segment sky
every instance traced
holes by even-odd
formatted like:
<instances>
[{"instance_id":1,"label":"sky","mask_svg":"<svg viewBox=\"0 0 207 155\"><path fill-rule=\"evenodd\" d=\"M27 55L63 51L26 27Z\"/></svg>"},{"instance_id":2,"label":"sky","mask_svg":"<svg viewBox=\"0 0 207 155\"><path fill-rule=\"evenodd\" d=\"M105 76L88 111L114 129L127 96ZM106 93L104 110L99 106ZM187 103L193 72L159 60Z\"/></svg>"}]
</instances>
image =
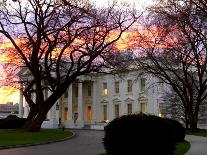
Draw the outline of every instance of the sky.
<instances>
[{"instance_id":1,"label":"sky","mask_svg":"<svg viewBox=\"0 0 207 155\"><path fill-rule=\"evenodd\" d=\"M9 102L18 103L19 101L19 90L16 89L11 87L3 87L1 88L0 89L0 104ZM131 4L133 6L137 8L137 9L142 11L147 6L151 5L153 2L153 0L117 0L120 2L127 2ZM99 7L102 7L107 5L108 3L112 1L113 0L90 0L96 3L95 4ZM1 46L0 48L1 50ZM1 72L0 74L2 74Z\"/></svg>"},{"instance_id":2,"label":"sky","mask_svg":"<svg viewBox=\"0 0 207 155\"><path fill-rule=\"evenodd\" d=\"M18 103L19 103L19 91L17 89L10 87L3 87L1 88L0 89L0 104L9 102Z\"/></svg>"}]
</instances>

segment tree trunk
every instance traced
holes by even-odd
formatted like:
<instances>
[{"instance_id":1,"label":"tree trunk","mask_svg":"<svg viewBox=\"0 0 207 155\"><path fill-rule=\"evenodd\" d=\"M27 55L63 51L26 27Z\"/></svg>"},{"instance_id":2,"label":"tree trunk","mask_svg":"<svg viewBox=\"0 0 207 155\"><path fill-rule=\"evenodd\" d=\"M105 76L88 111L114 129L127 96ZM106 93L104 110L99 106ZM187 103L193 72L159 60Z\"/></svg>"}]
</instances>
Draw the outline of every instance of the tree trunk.
<instances>
[{"instance_id":1,"label":"tree trunk","mask_svg":"<svg viewBox=\"0 0 207 155\"><path fill-rule=\"evenodd\" d=\"M32 107L31 107L27 118L25 123L22 128L23 130L27 128L31 123L37 114L38 112L37 106L35 105Z\"/></svg>"},{"instance_id":2,"label":"tree trunk","mask_svg":"<svg viewBox=\"0 0 207 155\"><path fill-rule=\"evenodd\" d=\"M192 131L196 131L197 130L198 118L198 114L195 114L191 116L189 122L190 120L190 130Z\"/></svg>"},{"instance_id":3,"label":"tree trunk","mask_svg":"<svg viewBox=\"0 0 207 155\"><path fill-rule=\"evenodd\" d=\"M189 129L189 120L187 118L185 121L185 125L186 129Z\"/></svg>"},{"instance_id":4,"label":"tree trunk","mask_svg":"<svg viewBox=\"0 0 207 155\"><path fill-rule=\"evenodd\" d=\"M189 118L186 111L185 112L185 125L186 129L189 129L189 119L187 118Z\"/></svg>"},{"instance_id":5,"label":"tree trunk","mask_svg":"<svg viewBox=\"0 0 207 155\"><path fill-rule=\"evenodd\" d=\"M25 123L22 129L25 131L36 132L40 131L41 126L46 117L46 116L48 112L50 110L45 107L43 109L43 106L40 110L35 113L32 113L31 111L33 111L32 108L29 114L28 118L27 118Z\"/></svg>"}]
</instances>

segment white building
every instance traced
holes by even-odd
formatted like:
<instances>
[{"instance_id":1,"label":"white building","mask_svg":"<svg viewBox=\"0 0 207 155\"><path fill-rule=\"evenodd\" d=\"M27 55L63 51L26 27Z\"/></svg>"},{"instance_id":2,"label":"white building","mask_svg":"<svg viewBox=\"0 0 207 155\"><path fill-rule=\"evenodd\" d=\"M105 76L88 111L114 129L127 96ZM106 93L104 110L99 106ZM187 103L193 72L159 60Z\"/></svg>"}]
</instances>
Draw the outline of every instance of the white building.
<instances>
[{"instance_id":1,"label":"white building","mask_svg":"<svg viewBox=\"0 0 207 155\"><path fill-rule=\"evenodd\" d=\"M89 76L87 75L79 77L68 89L65 93L51 109L48 114L47 119L43 122L42 127L47 128L58 128L59 121L67 128L81 128L85 126L98 129L103 127L103 122L113 120L113 119L122 115L136 113L147 113L155 115L161 115L159 105L163 103L162 98L162 92L167 88L163 85L157 85L158 79L150 75L145 75L138 71L127 73L121 75L101 74L92 74ZM21 92L20 103L20 112L23 107L25 113L19 112L23 117L27 117L29 109ZM46 96L50 95L49 92L45 92Z\"/></svg>"}]
</instances>

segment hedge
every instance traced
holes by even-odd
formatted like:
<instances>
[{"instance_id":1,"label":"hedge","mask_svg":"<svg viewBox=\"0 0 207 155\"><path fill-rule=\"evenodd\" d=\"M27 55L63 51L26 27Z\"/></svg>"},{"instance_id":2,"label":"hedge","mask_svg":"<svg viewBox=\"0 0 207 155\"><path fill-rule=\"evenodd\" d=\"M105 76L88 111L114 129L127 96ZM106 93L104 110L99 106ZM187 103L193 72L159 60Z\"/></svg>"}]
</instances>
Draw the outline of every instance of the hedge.
<instances>
[{"instance_id":1,"label":"hedge","mask_svg":"<svg viewBox=\"0 0 207 155\"><path fill-rule=\"evenodd\" d=\"M105 130L105 136L103 139L104 146L108 155L150 155L154 154L163 155L172 155L175 149L175 145L177 141L182 140L185 136L185 132L183 136L183 127L181 131L177 126L179 122L176 122L169 119L166 119L155 116L149 115L137 114L139 115L125 115L121 117L117 118L112 121L108 123L104 130ZM176 136L179 135L179 138Z\"/></svg>"}]
</instances>

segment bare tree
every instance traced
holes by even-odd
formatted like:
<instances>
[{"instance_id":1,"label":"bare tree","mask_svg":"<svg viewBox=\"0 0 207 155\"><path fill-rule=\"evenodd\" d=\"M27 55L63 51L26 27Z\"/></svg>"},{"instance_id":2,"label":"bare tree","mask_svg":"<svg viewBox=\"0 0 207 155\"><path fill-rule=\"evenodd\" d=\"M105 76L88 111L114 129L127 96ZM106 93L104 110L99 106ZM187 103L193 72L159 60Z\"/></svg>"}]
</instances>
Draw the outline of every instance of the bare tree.
<instances>
[{"instance_id":1,"label":"bare tree","mask_svg":"<svg viewBox=\"0 0 207 155\"><path fill-rule=\"evenodd\" d=\"M206 104L207 92L207 45L207 30L207 15L206 10L207 2L198 0L164 0L158 0L158 4L149 9L151 12L148 19L148 23L146 27L151 37L147 37L143 36L142 44L145 55L137 60L137 65L142 66L145 71L152 74L161 79L164 83L168 84L179 97L184 110L186 127L190 127L192 130L197 129L198 118L199 114L202 110L200 106Z\"/></svg>"},{"instance_id":2,"label":"bare tree","mask_svg":"<svg viewBox=\"0 0 207 155\"><path fill-rule=\"evenodd\" d=\"M176 120L184 124L185 124L186 120L184 119L186 118L185 115L185 108L183 106L182 101L181 101L179 96L172 90L171 91L165 92L164 92L163 96L163 100L164 102L160 108L161 110L161 115L164 117L168 117Z\"/></svg>"},{"instance_id":3,"label":"bare tree","mask_svg":"<svg viewBox=\"0 0 207 155\"><path fill-rule=\"evenodd\" d=\"M87 1L83 0L74 0L70 1L65 0L61 1L49 0L29 0L26 2L23 0L17 0L16 2L8 1L5 5L1 6L0 17L1 17L0 26L0 33L10 41L15 49L15 53L29 72L30 76L29 78L21 78L21 82L24 84L23 91L24 96L30 108L30 111L26 122L23 129L29 131L38 131L46 117L46 114L68 87L78 76L93 72L98 72L106 63L106 55L113 51L112 45L120 38L123 32L128 30L132 24L137 20L133 10L129 9L126 5L121 8L114 3L107 8L97 9ZM45 98L43 92L46 89L51 91L51 95ZM36 100L32 100L31 94L35 94Z\"/></svg>"}]
</instances>

